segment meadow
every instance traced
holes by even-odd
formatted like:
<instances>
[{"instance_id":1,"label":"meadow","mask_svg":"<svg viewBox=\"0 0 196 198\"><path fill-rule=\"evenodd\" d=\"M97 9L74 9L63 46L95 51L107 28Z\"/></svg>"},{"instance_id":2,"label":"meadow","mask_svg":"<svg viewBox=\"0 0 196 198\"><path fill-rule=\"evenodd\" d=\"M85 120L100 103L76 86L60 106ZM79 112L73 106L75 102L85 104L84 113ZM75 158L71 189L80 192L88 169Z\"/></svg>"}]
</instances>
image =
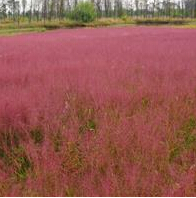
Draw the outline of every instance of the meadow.
<instances>
[{"instance_id":1,"label":"meadow","mask_svg":"<svg viewBox=\"0 0 196 198\"><path fill-rule=\"evenodd\" d=\"M196 196L196 33L195 29L180 29L164 27L114 27L112 28L57 30L43 33L34 33L9 37L0 37L0 196L6 196Z\"/></svg>"}]
</instances>

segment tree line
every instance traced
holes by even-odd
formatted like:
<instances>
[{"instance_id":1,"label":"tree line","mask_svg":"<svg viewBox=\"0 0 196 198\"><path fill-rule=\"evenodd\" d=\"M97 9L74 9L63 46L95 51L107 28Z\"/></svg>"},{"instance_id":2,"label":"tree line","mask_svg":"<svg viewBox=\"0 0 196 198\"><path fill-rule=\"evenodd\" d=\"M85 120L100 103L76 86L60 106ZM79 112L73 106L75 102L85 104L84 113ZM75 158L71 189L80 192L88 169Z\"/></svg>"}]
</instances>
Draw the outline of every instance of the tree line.
<instances>
[{"instance_id":1,"label":"tree line","mask_svg":"<svg viewBox=\"0 0 196 198\"><path fill-rule=\"evenodd\" d=\"M97 18L106 17L121 17L125 16L138 17L150 18L157 17L165 17L196 18L196 0L87 0L91 2L95 9ZM74 9L81 0L0 0L0 21L8 19L15 21L25 18L31 22L32 20L41 21L58 19L61 20L69 17L70 13L72 13Z\"/></svg>"}]
</instances>

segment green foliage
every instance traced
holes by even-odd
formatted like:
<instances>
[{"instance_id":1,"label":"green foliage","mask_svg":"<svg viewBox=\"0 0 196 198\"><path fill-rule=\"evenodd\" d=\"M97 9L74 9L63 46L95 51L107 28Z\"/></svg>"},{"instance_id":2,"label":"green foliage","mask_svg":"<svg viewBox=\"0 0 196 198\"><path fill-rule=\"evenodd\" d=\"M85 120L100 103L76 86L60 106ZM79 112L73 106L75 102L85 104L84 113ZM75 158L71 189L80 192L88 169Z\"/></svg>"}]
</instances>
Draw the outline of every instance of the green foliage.
<instances>
[{"instance_id":1,"label":"green foliage","mask_svg":"<svg viewBox=\"0 0 196 198\"><path fill-rule=\"evenodd\" d=\"M195 146L196 140L196 135L192 134L188 134L185 138L185 142L184 142L186 150L187 149L191 149L193 146L194 144Z\"/></svg>"},{"instance_id":2,"label":"green foliage","mask_svg":"<svg viewBox=\"0 0 196 198\"><path fill-rule=\"evenodd\" d=\"M181 154L181 148L178 146L175 147L170 151L169 156L169 161L170 163L177 157Z\"/></svg>"},{"instance_id":3,"label":"green foliage","mask_svg":"<svg viewBox=\"0 0 196 198\"><path fill-rule=\"evenodd\" d=\"M184 146L186 149L190 149L192 148L196 141L196 136L193 132L196 128L196 120L192 115L192 118L191 116L187 122L186 122L182 128L184 132Z\"/></svg>"},{"instance_id":4,"label":"green foliage","mask_svg":"<svg viewBox=\"0 0 196 198\"><path fill-rule=\"evenodd\" d=\"M3 149L1 147L0 150L0 158L4 158L5 157L5 153Z\"/></svg>"},{"instance_id":5,"label":"green foliage","mask_svg":"<svg viewBox=\"0 0 196 198\"><path fill-rule=\"evenodd\" d=\"M38 127L36 128L32 130L31 129L30 135L31 133L31 138L33 139L35 144L41 144L43 142L44 138L43 132L42 131L40 127Z\"/></svg>"},{"instance_id":6,"label":"green foliage","mask_svg":"<svg viewBox=\"0 0 196 198\"><path fill-rule=\"evenodd\" d=\"M7 153L6 153L4 149L0 148L0 158L6 166L9 166L11 164L11 160Z\"/></svg>"},{"instance_id":7,"label":"green foliage","mask_svg":"<svg viewBox=\"0 0 196 198\"><path fill-rule=\"evenodd\" d=\"M45 28L48 30L58 29L61 28L60 24L56 23L48 23L44 25L44 29Z\"/></svg>"},{"instance_id":8,"label":"green foliage","mask_svg":"<svg viewBox=\"0 0 196 198\"><path fill-rule=\"evenodd\" d=\"M0 132L0 160L7 166L13 165L12 164L12 153L14 149L19 147L19 135L17 131L13 131L13 129L7 129L9 130L1 131Z\"/></svg>"},{"instance_id":9,"label":"green foliage","mask_svg":"<svg viewBox=\"0 0 196 198\"><path fill-rule=\"evenodd\" d=\"M22 147L20 147L16 149L13 152L13 161L15 170L15 174L18 180L23 180L27 178L28 169L31 167L31 163L25 151Z\"/></svg>"},{"instance_id":10,"label":"green foliage","mask_svg":"<svg viewBox=\"0 0 196 198\"><path fill-rule=\"evenodd\" d=\"M128 19L128 16L125 14L124 13L121 17L122 20L126 23Z\"/></svg>"},{"instance_id":11,"label":"green foliage","mask_svg":"<svg viewBox=\"0 0 196 198\"><path fill-rule=\"evenodd\" d=\"M96 14L93 4L89 2L80 2L75 8L71 14L71 19L78 21L85 22L85 23L94 21L94 20L96 16Z\"/></svg>"},{"instance_id":12,"label":"green foliage","mask_svg":"<svg viewBox=\"0 0 196 198\"><path fill-rule=\"evenodd\" d=\"M28 175L28 171L32 166L30 161L25 150L22 146L14 146L10 147L5 148L7 149L0 148L0 160L4 163L5 167L6 168L4 169L9 171L9 169L13 171L12 173L14 174L18 181L19 180L24 180L26 179Z\"/></svg>"},{"instance_id":13,"label":"green foliage","mask_svg":"<svg viewBox=\"0 0 196 198\"><path fill-rule=\"evenodd\" d=\"M196 133L195 135L194 131L196 128L196 121L195 117L191 116L184 124L179 132L182 136L182 141L177 142L177 146L176 144L170 151L169 156L169 162L171 162L175 159L180 156L182 152L186 150L187 151L193 149L195 147L196 139Z\"/></svg>"},{"instance_id":14,"label":"green foliage","mask_svg":"<svg viewBox=\"0 0 196 198\"><path fill-rule=\"evenodd\" d=\"M88 119L86 126L87 124L87 129L92 130L90 131L95 131L96 129L96 124L94 120L90 119L89 121Z\"/></svg>"},{"instance_id":15,"label":"green foliage","mask_svg":"<svg viewBox=\"0 0 196 198\"><path fill-rule=\"evenodd\" d=\"M196 120L193 116L191 117L190 117L188 121L184 124L182 128L184 132L185 131L187 133L191 133L196 127Z\"/></svg>"},{"instance_id":16,"label":"green foliage","mask_svg":"<svg viewBox=\"0 0 196 198\"><path fill-rule=\"evenodd\" d=\"M166 18L138 18L140 19L136 19L135 22L136 24L141 25L182 25L190 21L184 19Z\"/></svg>"},{"instance_id":17,"label":"green foliage","mask_svg":"<svg viewBox=\"0 0 196 198\"><path fill-rule=\"evenodd\" d=\"M96 128L97 128L96 122L92 119L88 119L90 120L86 120L88 121L83 125L79 127L79 133L82 134L86 132L87 131L96 132Z\"/></svg>"}]
</instances>

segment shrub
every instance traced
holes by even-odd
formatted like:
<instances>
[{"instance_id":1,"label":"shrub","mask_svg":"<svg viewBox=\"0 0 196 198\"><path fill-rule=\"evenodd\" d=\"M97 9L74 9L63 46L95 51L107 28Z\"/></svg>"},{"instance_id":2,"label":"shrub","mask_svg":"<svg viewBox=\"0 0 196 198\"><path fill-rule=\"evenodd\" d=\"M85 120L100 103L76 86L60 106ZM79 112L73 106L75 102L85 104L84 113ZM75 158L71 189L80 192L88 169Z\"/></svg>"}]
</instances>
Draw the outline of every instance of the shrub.
<instances>
[{"instance_id":1,"label":"shrub","mask_svg":"<svg viewBox=\"0 0 196 198\"><path fill-rule=\"evenodd\" d=\"M71 19L82 22L91 22L95 19L96 15L96 14L93 4L89 2L80 2L75 8L72 13L71 15Z\"/></svg>"},{"instance_id":2,"label":"shrub","mask_svg":"<svg viewBox=\"0 0 196 198\"><path fill-rule=\"evenodd\" d=\"M141 25L168 25L166 24L173 25L182 25L187 23L188 22L190 21L182 19L177 19L161 18L148 18L142 19L143 18L139 19L136 19L135 22L136 24Z\"/></svg>"},{"instance_id":3,"label":"shrub","mask_svg":"<svg viewBox=\"0 0 196 198\"><path fill-rule=\"evenodd\" d=\"M128 17L126 14L123 14L121 17L121 18L125 23L127 21Z\"/></svg>"}]
</instances>

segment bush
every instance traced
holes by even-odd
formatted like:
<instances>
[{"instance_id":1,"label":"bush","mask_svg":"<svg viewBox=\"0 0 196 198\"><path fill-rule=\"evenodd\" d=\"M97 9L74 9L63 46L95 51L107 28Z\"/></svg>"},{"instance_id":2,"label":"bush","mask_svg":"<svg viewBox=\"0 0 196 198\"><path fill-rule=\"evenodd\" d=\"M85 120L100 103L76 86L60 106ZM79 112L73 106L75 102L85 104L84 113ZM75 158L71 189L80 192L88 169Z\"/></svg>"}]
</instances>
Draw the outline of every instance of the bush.
<instances>
[{"instance_id":1,"label":"bush","mask_svg":"<svg viewBox=\"0 0 196 198\"><path fill-rule=\"evenodd\" d=\"M90 22L94 21L94 20L96 16L96 14L93 4L89 2L80 2L75 8L72 13L71 15L71 19L82 22Z\"/></svg>"},{"instance_id":2,"label":"bush","mask_svg":"<svg viewBox=\"0 0 196 198\"><path fill-rule=\"evenodd\" d=\"M170 18L172 19L168 18L148 18L142 19L143 18L139 19L136 19L135 22L136 24L141 25L182 25L188 22L188 20L180 19L176 18L178 19L172 18L174 19Z\"/></svg>"}]
</instances>

